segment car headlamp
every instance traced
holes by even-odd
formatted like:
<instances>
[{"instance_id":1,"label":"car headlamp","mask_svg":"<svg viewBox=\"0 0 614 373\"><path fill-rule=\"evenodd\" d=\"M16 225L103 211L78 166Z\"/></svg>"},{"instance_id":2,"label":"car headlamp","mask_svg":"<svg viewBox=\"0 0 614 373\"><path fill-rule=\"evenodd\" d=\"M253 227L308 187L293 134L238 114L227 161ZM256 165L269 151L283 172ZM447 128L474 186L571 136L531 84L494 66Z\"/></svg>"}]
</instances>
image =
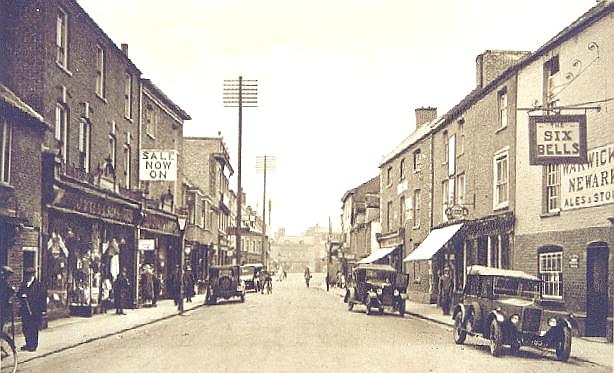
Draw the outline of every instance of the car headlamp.
<instances>
[{"instance_id":1,"label":"car headlamp","mask_svg":"<svg viewBox=\"0 0 614 373\"><path fill-rule=\"evenodd\" d=\"M394 291L394 296L398 296L400 294L398 290L396 288Z\"/></svg>"},{"instance_id":2,"label":"car headlamp","mask_svg":"<svg viewBox=\"0 0 614 373\"><path fill-rule=\"evenodd\" d=\"M510 317L510 321L514 324L517 324L519 321L520 320L518 315L515 314Z\"/></svg>"},{"instance_id":3,"label":"car headlamp","mask_svg":"<svg viewBox=\"0 0 614 373\"><path fill-rule=\"evenodd\" d=\"M380 288L379 287L376 291L377 295L382 295L382 289Z\"/></svg>"},{"instance_id":4,"label":"car headlamp","mask_svg":"<svg viewBox=\"0 0 614 373\"><path fill-rule=\"evenodd\" d=\"M550 318L548 321L548 325L551 327L556 327L557 325L557 320L554 318Z\"/></svg>"}]
</instances>

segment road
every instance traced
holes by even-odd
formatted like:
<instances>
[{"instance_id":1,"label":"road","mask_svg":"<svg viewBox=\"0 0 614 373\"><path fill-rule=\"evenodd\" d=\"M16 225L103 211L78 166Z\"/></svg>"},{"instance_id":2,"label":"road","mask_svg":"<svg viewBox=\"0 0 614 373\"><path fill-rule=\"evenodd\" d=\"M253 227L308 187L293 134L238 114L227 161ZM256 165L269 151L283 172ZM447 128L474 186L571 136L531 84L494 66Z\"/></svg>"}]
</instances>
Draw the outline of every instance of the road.
<instances>
[{"instance_id":1,"label":"road","mask_svg":"<svg viewBox=\"0 0 614 373\"><path fill-rule=\"evenodd\" d=\"M291 275L284 283L274 282L273 295L249 293L245 303L233 302L197 308L183 315L70 349L20 365L20 372L213 372L346 372L369 371L456 372L610 372L609 368L575 360L565 363L554 360L553 354L523 349L516 357L508 354L498 358L491 357L485 344L470 339L468 345L460 346L453 344L451 333L447 327L407 315L403 318L392 314L366 316L363 307L357 306L353 312L348 312L341 298L316 287L306 288L299 275Z\"/></svg>"}]
</instances>

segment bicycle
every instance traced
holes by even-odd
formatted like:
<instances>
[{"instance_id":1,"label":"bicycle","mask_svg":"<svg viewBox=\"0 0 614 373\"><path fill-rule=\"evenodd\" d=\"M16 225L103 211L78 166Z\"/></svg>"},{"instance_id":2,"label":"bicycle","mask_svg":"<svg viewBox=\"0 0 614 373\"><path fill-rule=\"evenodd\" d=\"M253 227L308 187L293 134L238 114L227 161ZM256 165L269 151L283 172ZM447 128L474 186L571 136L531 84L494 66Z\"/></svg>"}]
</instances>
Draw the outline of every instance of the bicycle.
<instances>
[{"instance_id":1,"label":"bicycle","mask_svg":"<svg viewBox=\"0 0 614 373\"><path fill-rule=\"evenodd\" d=\"M14 315L11 309L11 336L4 332L4 330L0 330L0 373L15 373L17 370L17 366L18 362L17 357L17 351L15 347L14 336L15 332Z\"/></svg>"}]
</instances>

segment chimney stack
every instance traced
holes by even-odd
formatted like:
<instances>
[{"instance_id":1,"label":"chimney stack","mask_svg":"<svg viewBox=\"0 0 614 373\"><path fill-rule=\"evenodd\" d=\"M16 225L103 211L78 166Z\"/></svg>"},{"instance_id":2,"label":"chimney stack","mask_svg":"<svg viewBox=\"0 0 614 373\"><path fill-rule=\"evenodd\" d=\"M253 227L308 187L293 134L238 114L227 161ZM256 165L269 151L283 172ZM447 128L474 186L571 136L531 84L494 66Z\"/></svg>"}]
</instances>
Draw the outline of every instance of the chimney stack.
<instances>
[{"instance_id":1,"label":"chimney stack","mask_svg":"<svg viewBox=\"0 0 614 373\"><path fill-rule=\"evenodd\" d=\"M128 44L124 43L121 44L121 49L123 53L127 56L128 56Z\"/></svg>"},{"instance_id":2,"label":"chimney stack","mask_svg":"<svg viewBox=\"0 0 614 373\"><path fill-rule=\"evenodd\" d=\"M416 108L415 110L416 122L416 126L415 124L416 129L427 123L431 122L432 120L436 119L437 115L437 107L422 107L420 108Z\"/></svg>"},{"instance_id":3,"label":"chimney stack","mask_svg":"<svg viewBox=\"0 0 614 373\"><path fill-rule=\"evenodd\" d=\"M486 86L500 75L507 69L511 67L530 54L530 52L522 51L489 50L488 50L487 50L476 57L476 84L477 88L482 88Z\"/></svg>"}]
</instances>

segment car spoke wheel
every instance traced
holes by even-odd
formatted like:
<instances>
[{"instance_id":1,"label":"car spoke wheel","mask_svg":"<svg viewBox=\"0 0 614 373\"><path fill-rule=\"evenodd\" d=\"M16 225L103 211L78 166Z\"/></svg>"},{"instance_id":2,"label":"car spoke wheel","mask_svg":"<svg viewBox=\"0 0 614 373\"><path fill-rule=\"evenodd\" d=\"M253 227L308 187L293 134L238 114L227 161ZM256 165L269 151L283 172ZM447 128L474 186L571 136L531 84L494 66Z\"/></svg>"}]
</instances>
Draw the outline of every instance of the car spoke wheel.
<instances>
[{"instance_id":1,"label":"car spoke wheel","mask_svg":"<svg viewBox=\"0 0 614 373\"><path fill-rule=\"evenodd\" d=\"M371 305L368 303L367 302L366 309L366 314L369 315L370 315L372 311L371 309Z\"/></svg>"},{"instance_id":2,"label":"car spoke wheel","mask_svg":"<svg viewBox=\"0 0 614 373\"><path fill-rule=\"evenodd\" d=\"M566 361L569 359L571 350L572 334L571 330L567 327L563 327L560 334L560 338L557 344L556 349L556 355L559 361Z\"/></svg>"},{"instance_id":3,"label":"car spoke wheel","mask_svg":"<svg viewBox=\"0 0 614 373\"><path fill-rule=\"evenodd\" d=\"M463 328L462 318L462 315L461 312L457 313L454 319L454 326L453 330L454 342L457 344L463 344L466 338L467 331Z\"/></svg>"},{"instance_id":4,"label":"car spoke wheel","mask_svg":"<svg viewBox=\"0 0 614 373\"><path fill-rule=\"evenodd\" d=\"M503 338L501 327L497 321L493 319L490 325L490 331L489 335L490 341L490 349L491 355L496 357L500 355L502 350L502 346Z\"/></svg>"},{"instance_id":5,"label":"car spoke wheel","mask_svg":"<svg viewBox=\"0 0 614 373\"><path fill-rule=\"evenodd\" d=\"M511 350L512 353L514 354L518 353L519 350L521 346L521 344L515 337L510 346Z\"/></svg>"}]
</instances>

